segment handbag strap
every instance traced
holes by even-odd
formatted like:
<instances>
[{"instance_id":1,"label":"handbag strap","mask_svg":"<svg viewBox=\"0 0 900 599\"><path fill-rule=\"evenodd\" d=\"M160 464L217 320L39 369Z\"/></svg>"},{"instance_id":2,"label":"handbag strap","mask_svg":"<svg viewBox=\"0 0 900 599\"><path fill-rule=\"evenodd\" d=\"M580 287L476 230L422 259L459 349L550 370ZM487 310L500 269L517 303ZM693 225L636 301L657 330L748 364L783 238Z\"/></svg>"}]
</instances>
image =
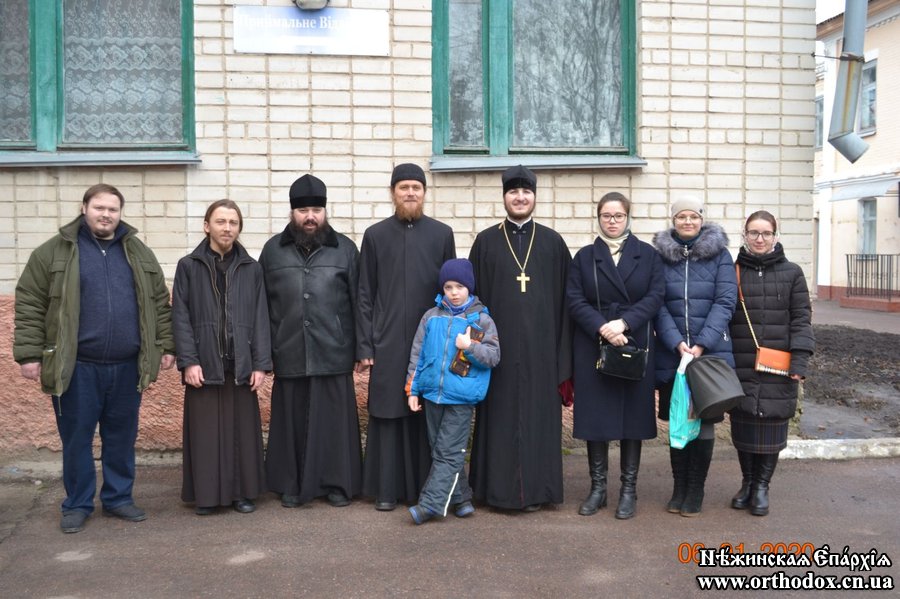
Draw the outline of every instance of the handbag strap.
<instances>
[{"instance_id":1,"label":"handbag strap","mask_svg":"<svg viewBox=\"0 0 900 599\"><path fill-rule=\"evenodd\" d=\"M601 305L599 299L599 287L596 264L592 268L595 286L595 296L597 300L597 306L598 312L602 315ZM647 329L647 343L649 349L650 339L650 320L648 320L646 325ZM601 343L607 342L601 335ZM626 297L627 295L627 289L626 291ZM630 302L630 296L629 299Z\"/></svg>"},{"instance_id":2,"label":"handbag strap","mask_svg":"<svg viewBox=\"0 0 900 599\"><path fill-rule=\"evenodd\" d=\"M757 350L760 348L747 310L741 286L741 277L739 264L735 264L739 297L740 302L742 306L753 341Z\"/></svg>"}]
</instances>

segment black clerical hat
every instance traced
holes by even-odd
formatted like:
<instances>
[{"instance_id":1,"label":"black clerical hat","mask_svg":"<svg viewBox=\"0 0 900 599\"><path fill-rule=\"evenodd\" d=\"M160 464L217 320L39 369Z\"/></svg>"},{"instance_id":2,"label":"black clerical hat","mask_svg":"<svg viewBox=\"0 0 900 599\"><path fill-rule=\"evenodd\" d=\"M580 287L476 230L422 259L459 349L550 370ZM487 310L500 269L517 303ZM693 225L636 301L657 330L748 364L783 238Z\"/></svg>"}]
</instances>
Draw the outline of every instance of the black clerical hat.
<instances>
[{"instance_id":1,"label":"black clerical hat","mask_svg":"<svg viewBox=\"0 0 900 599\"><path fill-rule=\"evenodd\" d=\"M420 182L424 187L426 184L425 173L421 167L412 163L403 163L396 166L392 173L390 185L392 189L398 182L408 180L414 180Z\"/></svg>"},{"instance_id":2,"label":"black clerical hat","mask_svg":"<svg viewBox=\"0 0 900 599\"><path fill-rule=\"evenodd\" d=\"M523 188L536 192L536 175L530 170L522 165L518 165L509 168L502 173L503 191L504 194L512 189Z\"/></svg>"},{"instance_id":3,"label":"black clerical hat","mask_svg":"<svg viewBox=\"0 0 900 599\"><path fill-rule=\"evenodd\" d=\"M308 207L325 207L327 198L325 183L313 175L306 174L295 181L292 185L289 193L291 208L294 209Z\"/></svg>"}]
</instances>

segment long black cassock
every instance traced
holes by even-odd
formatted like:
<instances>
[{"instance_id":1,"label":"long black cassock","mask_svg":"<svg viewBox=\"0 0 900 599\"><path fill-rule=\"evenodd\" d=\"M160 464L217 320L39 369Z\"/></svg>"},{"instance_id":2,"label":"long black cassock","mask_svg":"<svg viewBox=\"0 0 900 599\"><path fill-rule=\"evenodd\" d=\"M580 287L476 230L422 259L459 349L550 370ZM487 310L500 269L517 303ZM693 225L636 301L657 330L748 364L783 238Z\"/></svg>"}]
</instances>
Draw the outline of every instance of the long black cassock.
<instances>
[{"instance_id":1,"label":"long black cassock","mask_svg":"<svg viewBox=\"0 0 900 599\"><path fill-rule=\"evenodd\" d=\"M405 385L411 345L422 315L432 306L439 289L439 271L444 262L455 257L455 246L452 228L425 215L412 223L392 216L368 228L364 235L361 248L357 327L357 359L374 358L374 365L370 372L368 404L369 418L364 469L363 493L381 501L415 501L430 468L430 452L422 413L414 414L408 408Z\"/></svg>"},{"instance_id":2,"label":"long black cassock","mask_svg":"<svg viewBox=\"0 0 900 599\"><path fill-rule=\"evenodd\" d=\"M500 364L493 370L487 398L476 408L476 421L470 470L470 481L475 498L492 506L517 510L528 505L563 502L561 443L561 399L558 393L558 384L572 377L571 326L565 302L565 288L571 255L563 239L553 230L530 221L520 228L505 219L502 226L494 225L477 235L470 254L476 277L476 293L488 308L497 326L502 353ZM524 282L526 291L522 292L521 270L511 251L511 246L530 280ZM534 236L532 251L525 263L533 230Z\"/></svg>"}]
</instances>

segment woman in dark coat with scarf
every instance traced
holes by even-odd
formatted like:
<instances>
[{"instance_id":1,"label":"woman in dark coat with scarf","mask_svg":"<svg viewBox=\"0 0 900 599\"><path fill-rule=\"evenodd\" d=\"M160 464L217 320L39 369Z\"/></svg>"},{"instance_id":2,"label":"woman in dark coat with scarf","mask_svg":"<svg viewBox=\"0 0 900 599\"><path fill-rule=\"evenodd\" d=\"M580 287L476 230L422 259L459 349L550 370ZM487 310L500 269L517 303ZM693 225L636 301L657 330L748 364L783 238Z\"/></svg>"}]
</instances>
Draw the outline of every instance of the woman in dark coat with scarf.
<instances>
[{"instance_id":1,"label":"woman in dark coat with scarf","mask_svg":"<svg viewBox=\"0 0 900 599\"><path fill-rule=\"evenodd\" d=\"M612 191L601 198L597 209L600 232L594 243L581 249L576 255L569 272L567 287L567 299L571 316L575 323L573 339L575 403L574 408L574 436L587 441L591 491L578 510L581 515L592 515L607 503L608 446L611 440L620 440L621 490L615 517L622 519L630 518L635 514L637 476L639 467L642 440L655 438L657 434L654 406L654 367L651 331L653 320L662 303L664 290L664 278L659 257L650 245L637 239L628 228L631 203L624 195ZM622 347L631 336L638 346L651 348L648 363L643 380L632 381L601 374L596 370L600 337L614 345Z\"/></svg>"},{"instance_id":2,"label":"woman in dark coat with scarf","mask_svg":"<svg viewBox=\"0 0 900 599\"><path fill-rule=\"evenodd\" d=\"M689 196L676 199L671 208L673 227L655 234L653 242L663 261L666 281L665 302L656 319L657 346L656 381L659 391L659 418L669 420L669 408L676 368L683 354L720 356L733 366L732 345L728 326L735 308L737 296L736 279L727 236L719 225L704 222L702 201ZM699 437L681 449L669 448L674 483L672 497L667 505L667 511L688 517L695 516L701 512L705 482L711 461L715 439L714 426L721 418L702 421Z\"/></svg>"},{"instance_id":3,"label":"woman in dark coat with scarf","mask_svg":"<svg viewBox=\"0 0 900 599\"><path fill-rule=\"evenodd\" d=\"M759 211L749 215L744 228L744 243L736 260L743 305L736 310L730 326L733 339L736 369L746 395L740 404L730 412L733 445L737 448L742 474L742 486L731 502L734 509L748 509L752 515L765 516L769 510L768 488L781 450L786 447L789 421L796 411L799 382L806 376L809 359L814 350L814 338L811 323L811 305L805 277L802 268L786 259L782 245L777 242L777 225L775 217L767 211ZM763 347L790 352L790 366L786 375L755 371L757 343Z\"/></svg>"}]
</instances>

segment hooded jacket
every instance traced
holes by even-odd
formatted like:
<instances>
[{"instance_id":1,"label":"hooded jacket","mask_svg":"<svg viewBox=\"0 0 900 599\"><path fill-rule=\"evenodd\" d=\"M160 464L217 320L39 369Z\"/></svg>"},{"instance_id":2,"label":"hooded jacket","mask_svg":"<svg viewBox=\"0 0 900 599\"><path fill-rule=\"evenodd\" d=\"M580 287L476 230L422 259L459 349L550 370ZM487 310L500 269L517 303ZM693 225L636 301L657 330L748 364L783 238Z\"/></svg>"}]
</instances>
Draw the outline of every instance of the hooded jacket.
<instances>
[{"instance_id":1,"label":"hooded jacket","mask_svg":"<svg viewBox=\"0 0 900 599\"><path fill-rule=\"evenodd\" d=\"M216 287L216 268L209 250L209 238L202 241L192 253L178 261L173 288L173 318L178 370L182 371L189 366L200 365L203 371L205 385L220 385L225 383L223 338L232 338L234 350L234 374L236 385L248 384L252 371L270 371L272 367L269 320L262 269L240 243L233 244L235 255L226 275L224 324L228 335L221 335L219 292Z\"/></svg>"},{"instance_id":2,"label":"hooded jacket","mask_svg":"<svg viewBox=\"0 0 900 599\"><path fill-rule=\"evenodd\" d=\"M805 277L802 268L786 259L782 246L779 242L771 253L759 257L741 248L736 262L741 268L741 289L757 342L764 347L791 352L790 374L806 376L809 359L815 348L811 319L811 305ZM743 309L739 304L730 323L737 372L746 396L733 411L760 418L774 418L785 419L793 416L797 406L798 382L780 375L757 372L755 368L756 347Z\"/></svg>"},{"instance_id":3,"label":"hooded jacket","mask_svg":"<svg viewBox=\"0 0 900 599\"><path fill-rule=\"evenodd\" d=\"M728 250L728 237L718 224L710 223L703 226L697 238L689 248L676 240L674 227L654 235L653 244L663 261L666 281L665 301L656 318L656 383L661 385L672 381L680 358L677 348L682 341L689 347L697 345L704 347L704 354L722 357L733 367L732 344L728 326L735 308L737 297L736 279L731 256Z\"/></svg>"},{"instance_id":4,"label":"hooded jacket","mask_svg":"<svg viewBox=\"0 0 900 599\"><path fill-rule=\"evenodd\" d=\"M59 233L33 251L16 287L14 358L18 363L41 362L41 384L44 392L56 396L62 395L68 388L74 371L78 348L81 274L79 264L78 233L83 221L82 215L59 229ZM162 354L175 354L168 291L162 269L152 251L136 236L137 230L123 221L119 225L127 230L121 240L132 273L138 308L140 347L138 355L138 391L143 391L157 378Z\"/></svg>"},{"instance_id":5,"label":"hooded jacket","mask_svg":"<svg viewBox=\"0 0 900 599\"><path fill-rule=\"evenodd\" d=\"M478 404L486 395L490 379L490 370L500 362L500 349L496 325L489 315L487 308L475 296L469 308L455 316L444 303L443 295L436 296L436 306L426 311L421 320L412 345L408 370L407 394L422 397L437 404ZM471 365L467 376L462 376L450 370L450 366L458 350L455 344L457 334L464 333L469 326L485 334L480 342L474 341L463 353Z\"/></svg>"}]
</instances>

